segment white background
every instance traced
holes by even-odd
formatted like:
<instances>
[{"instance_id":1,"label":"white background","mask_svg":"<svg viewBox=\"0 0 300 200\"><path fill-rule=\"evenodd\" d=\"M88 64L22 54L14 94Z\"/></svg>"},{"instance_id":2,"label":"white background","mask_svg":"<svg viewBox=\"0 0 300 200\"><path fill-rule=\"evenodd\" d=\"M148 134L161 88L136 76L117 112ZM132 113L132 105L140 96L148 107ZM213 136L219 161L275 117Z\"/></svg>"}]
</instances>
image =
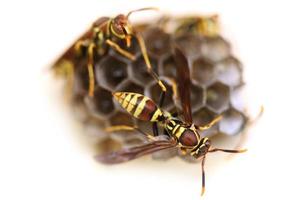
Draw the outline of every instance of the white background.
<instances>
[{"instance_id":1,"label":"white background","mask_svg":"<svg viewBox=\"0 0 300 200\"><path fill-rule=\"evenodd\" d=\"M244 64L249 96L247 100L250 105L264 104L266 110L264 116L256 126L251 129L250 137L246 145L249 150L246 154L237 156L226 163L224 154L210 155L207 161L207 190L203 199L299 199L299 168L299 141L300 137L299 122L300 63L299 49L300 45L299 6L296 1L221 1L154 1L148 2L124 0L90 1L38 1L29 0L25 1L1 1L0 6L0 89L1 93L0 108L0 199L6 200L15 199L65 199L92 199L200 199L201 173L200 164L189 164L176 159L166 162L159 162L146 158L121 165L111 167L103 166L95 162L85 143L73 133L77 131L68 109L60 103L59 88L47 69L52 61L99 16L109 16L147 6L158 6L163 12L176 13L220 13L224 35L232 42L234 52ZM132 19L141 18L147 14L136 14ZM154 13L148 12L147 17Z\"/></svg>"}]
</instances>

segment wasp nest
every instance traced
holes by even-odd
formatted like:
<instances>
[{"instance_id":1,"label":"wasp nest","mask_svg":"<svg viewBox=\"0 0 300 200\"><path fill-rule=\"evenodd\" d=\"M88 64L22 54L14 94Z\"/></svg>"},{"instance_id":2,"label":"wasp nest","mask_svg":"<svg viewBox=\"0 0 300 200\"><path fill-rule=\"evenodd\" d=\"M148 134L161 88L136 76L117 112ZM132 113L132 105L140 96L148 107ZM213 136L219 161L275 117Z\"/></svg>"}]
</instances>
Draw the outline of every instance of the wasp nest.
<instances>
[{"instance_id":1,"label":"wasp nest","mask_svg":"<svg viewBox=\"0 0 300 200\"><path fill-rule=\"evenodd\" d=\"M188 59L192 81L191 90L191 101L194 124L205 125L221 113L223 117L220 122L202 134L210 137L218 134L235 135L241 131L247 122L247 116L244 112L240 94L243 85L242 66L238 59L232 54L229 42L220 35L206 36L201 33L187 30L183 31L168 31L156 24L145 24L133 26L143 35L152 67L168 88L163 108L171 113L180 110L180 102L173 98L171 82L176 76L176 70L175 63L172 57L171 46L175 43L182 49ZM110 49L106 55L95 59L95 74L96 84L94 98L88 97L88 74L86 60L79 60L75 67L75 82L73 90L72 106L78 118L84 125L87 134L92 136L99 151L112 151L120 148L139 144L145 142L143 137L140 133L130 132L107 133L102 130L112 125L136 125L150 133L152 132L150 122L143 122L133 118L112 99L111 91L123 91L140 93L148 96L158 103L160 88L148 73L136 39L134 37L129 51L138 58L134 61L129 60ZM154 157L167 158L177 155L176 151L154 153ZM126 48L121 40L120 45Z\"/></svg>"}]
</instances>

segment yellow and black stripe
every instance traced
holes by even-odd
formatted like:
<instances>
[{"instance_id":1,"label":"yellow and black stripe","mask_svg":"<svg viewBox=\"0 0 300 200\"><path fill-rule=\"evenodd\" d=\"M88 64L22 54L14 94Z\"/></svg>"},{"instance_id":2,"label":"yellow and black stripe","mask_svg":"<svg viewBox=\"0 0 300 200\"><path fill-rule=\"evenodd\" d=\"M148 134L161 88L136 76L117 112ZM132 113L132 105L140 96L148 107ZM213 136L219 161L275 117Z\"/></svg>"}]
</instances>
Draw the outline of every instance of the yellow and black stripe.
<instances>
[{"instance_id":1,"label":"yellow and black stripe","mask_svg":"<svg viewBox=\"0 0 300 200\"><path fill-rule=\"evenodd\" d=\"M198 143L200 139L200 137L194 129L188 128L186 126L171 119L169 119L167 123L165 125L165 129L167 129L169 133L173 135L178 141L181 146L188 148L192 148L198 145Z\"/></svg>"},{"instance_id":2,"label":"yellow and black stripe","mask_svg":"<svg viewBox=\"0 0 300 200\"><path fill-rule=\"evenodd\" d=\"M118 101L123 108L133 116L138 119L145 121L157 122L161 120L163 116L163 113L161 109L149 98L141 94L128 92L114 92L113 94L114 98Z\"/></svg>"}]
</instances>

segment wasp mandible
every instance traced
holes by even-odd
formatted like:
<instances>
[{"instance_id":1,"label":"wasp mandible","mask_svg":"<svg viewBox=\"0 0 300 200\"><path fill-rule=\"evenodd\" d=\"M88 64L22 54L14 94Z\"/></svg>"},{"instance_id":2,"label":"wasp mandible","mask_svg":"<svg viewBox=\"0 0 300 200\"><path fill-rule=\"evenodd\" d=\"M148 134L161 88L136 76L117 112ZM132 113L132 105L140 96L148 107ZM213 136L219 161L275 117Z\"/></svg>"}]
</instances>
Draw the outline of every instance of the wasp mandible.
<instances>
[{"instance_id":1,"label":"wasp mandible","mask_svg":"<svg viewBox=\"0 0 300 200\"><path fill-rule=\"evenodd\" d=\"M135 56L129 52L125 49L121 48L116 42L120 40L124 40L128 49L131 45L132 36L135 36L137 39L148 70L153 76L152 72L152 68L147 54L145 45L143 40L141 36L138 32L134 31L128 19L132 13L147 10L156 10L156 8L148 7L150 8L144 8L131 11L126 15L120 14L113 18L106 17L102 17L95 21L92 25L90 29L85 33L73 44L67 50L55 63L53 66L57 73L62 73L68 76L69 87L72 87L74 80L74 61L79 58L87 58L87 64L89 80L89 85L88 94L92 97L94 93L95 84L94 71L94 54L104 55L107 51L108 47L112 48L122 55L131 60L135 60ZM165 90L164 84L159 83L163 90ZM158 77L153 77L156 79Z\"/></svg>"},{"instance_id":2,"label":"wasp mandible","mask_svg":"<svg viewBox=\"0 0 300 200\"><path fill-rule=\"evenodd\" d=\"M241 153L246 151L245 149L239 150L233 150L217 148L213 148L209 138L201 136L201 132L208 129L222 119L220 115L215 118L209 123L203 126L198 126L193 123L192 116L190 98L190 74L187 59L179 48L175 46L173 50L174 59L176 63L177 77L177 86L179 93L179 98L181 102L183 116L183 120L176 116L162 109L163 100L160 99L159 106L151 99L141 94L128 92L117 91L112 93L113 96L126 111L139 120L148 121L153 123L153 134L146 133L137 127L132 126L116 126L108 127L106 131L112 131L135 130L143 134L148 139L148 143L143 145L97 156L97 160L103 163L112 164L121 163L149 154L165 149L175 148L179 148L184 154L188 154L197 159L202 159L202 190L201 195L203 195L205 190L205 174L204 167L206 156L209 153L220 151L230 153ZM158 134L157 126L154 125L157 124L163 127L164 133Z\"/></svg>"}]
</instances>

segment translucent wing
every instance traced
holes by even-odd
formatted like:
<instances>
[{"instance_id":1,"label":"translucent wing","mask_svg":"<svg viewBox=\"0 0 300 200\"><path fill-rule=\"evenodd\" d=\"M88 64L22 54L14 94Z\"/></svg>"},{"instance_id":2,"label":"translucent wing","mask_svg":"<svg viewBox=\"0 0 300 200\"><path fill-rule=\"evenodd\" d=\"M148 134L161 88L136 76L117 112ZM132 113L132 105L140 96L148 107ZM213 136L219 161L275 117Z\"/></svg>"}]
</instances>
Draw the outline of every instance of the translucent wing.
<instances>
[{"instance_id":1,"label":"translucent wing","mask_svg":"<svg viewBox=\"0 0 300 200\"><path fill-rule=\"evenodd\" d=\"M190 73L188 65L188 62L186 57L179 48L178 46L174 46L173 51L173 56L176 64L177 78L177 86L181 103L183 115L186 123L192 124L192 114L191 110L190 91L190 84L191 86L190 77Z\"/></svg>"},{"instance_id":2,"label":"translucent wing","mask_svg":"<svg viewBox=\"0 0 300 200\"><path fill-rule=\"evenodd\" d=\"M119 151L106 154L102 155L96 156L96 159L100 162L106 164L116 164L121 163L135 159L145 155L147 155L161 150L175 147L177 144L175 140L171 139L169 140L161 140L155 141L139 146L127 149L123 149Z\"/></svg>"}]
</instances>

